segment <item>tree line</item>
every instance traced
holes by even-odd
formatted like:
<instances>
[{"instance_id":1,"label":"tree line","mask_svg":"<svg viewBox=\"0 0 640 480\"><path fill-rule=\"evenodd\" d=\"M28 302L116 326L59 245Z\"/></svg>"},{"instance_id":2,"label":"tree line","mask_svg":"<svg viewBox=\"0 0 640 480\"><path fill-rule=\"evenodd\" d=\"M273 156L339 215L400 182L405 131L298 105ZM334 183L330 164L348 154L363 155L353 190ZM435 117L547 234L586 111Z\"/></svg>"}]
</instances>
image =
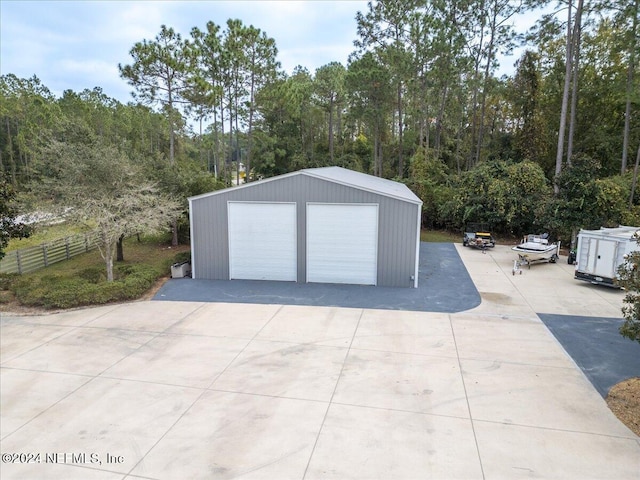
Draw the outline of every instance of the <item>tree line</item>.
<instances>
[{"instance_id":1,"label":"tree line","mask_svg":"<svg viewBox=\"0 0 640 480\"><path fill-rule=\"evenodd\" d=\"M289 76L279 69L275 40L259 29L231 19L223 28L209 21L203 31L194 26L187 40L165 25L154 40L137 43L131 50L132 63L120 66L121 76L129 82L139 99L166 110L172 129L180 123L182 113L207 123L208 130L197 135L209 141L208 151L218 171L239 158L254 175L268 176L307 166L342 164L387 177L407 178L410 158L419 151L444 163L451 172L460 173L487 159L531 160L541 165L550 180L572 161L573 154L585 154L601 160L606 174L625 172L639 140L637 75L638 0L572 0L558 5L558 10L542 17L531 32L518 32L513 25L515 17L551 3L547 0L402 0L370 3L367 10L356 15L358 39L346 66L334 61L311 72L301 65ZM521 56L511 77L496 78L499 56L524 43L528 48Z\"/></svg>"},{"instance_id":2,"label":"tree line","mask_svg":"<svg viewBox=\"0 0 640 480\"><path fill-rule=\"evenodd\" d=\"M58 99L36 78L21 79L9 74L1 77L0 172L17 190L60 174L59 165L81 161L73 151L80 143L113 147L163 193L178 198L242 181L239 165L245 165L245 182L310 167L336 165L406 182L424 201L427 225L457 229L469 221L489 221L500 232L519 234L535 229L549 229L564 237L576 228L637 222L634 159L640 158L640 89L638 85L638 0L569 0L559 3L556 10L540 18L531 31L516 31L512 21L519 15L552 3L541 0L399 0L371 2L356 18L358 39L346 66L333 61L312 72L300 65L290 75L280 69L276 41L259 28L231 19L223 27L211 22L184 37L165 24L155 38L138 41L119 66L120 76L131 85L135 100L125 105L105 95L99 87L78 93L66 90ZM511 76L496 77L499 57L519 45L526 46ZM181 223L176 218L172 229L177 242Z\"/></svg>"}]
</instances>

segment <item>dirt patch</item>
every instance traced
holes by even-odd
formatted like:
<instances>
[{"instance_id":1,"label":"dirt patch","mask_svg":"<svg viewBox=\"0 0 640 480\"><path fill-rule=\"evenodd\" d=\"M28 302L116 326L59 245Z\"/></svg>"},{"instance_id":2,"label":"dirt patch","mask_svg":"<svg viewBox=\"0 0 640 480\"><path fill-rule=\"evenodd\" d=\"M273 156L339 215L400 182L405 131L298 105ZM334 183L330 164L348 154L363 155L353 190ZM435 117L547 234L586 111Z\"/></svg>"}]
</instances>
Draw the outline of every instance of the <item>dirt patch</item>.
<instances>
[{"instance_id":1,"label":"dirt patch","mask_svg":"<svg viewBox=\"0 0 640 480\"><path fill-rule=\"evenodd\" d=\"M2 303L0 303L0 318L4 312L24 316L48 315L57 311L44 309L37 307L31 307L23 306L15 297L12 292L6 291L2 292Z\"/></svg>"},{"instance_id":2,"label":"dirt patch","mask_svg":"<svg viewBox=\"0 0 640 480\"><path fill-rule=\"evenodd\" d=\"M623 381L612 387L606 399L607 404L616 417L638 436L640 436L640 377L635 377Z\"/></svg>"},{"instance_id":3,"label":"dirt patch","mask_svg":"<svg viewBox=\"0 0 640 480\"><path fill-rule=\"evenodd\" d=\"M167 281L171 278L170 276L166 276L157 280L155 284L150 288L150 290L137 300L145 300L143 301L151 300L155 295L158 291L164 284Z\"/></svg>"}]
</instances>

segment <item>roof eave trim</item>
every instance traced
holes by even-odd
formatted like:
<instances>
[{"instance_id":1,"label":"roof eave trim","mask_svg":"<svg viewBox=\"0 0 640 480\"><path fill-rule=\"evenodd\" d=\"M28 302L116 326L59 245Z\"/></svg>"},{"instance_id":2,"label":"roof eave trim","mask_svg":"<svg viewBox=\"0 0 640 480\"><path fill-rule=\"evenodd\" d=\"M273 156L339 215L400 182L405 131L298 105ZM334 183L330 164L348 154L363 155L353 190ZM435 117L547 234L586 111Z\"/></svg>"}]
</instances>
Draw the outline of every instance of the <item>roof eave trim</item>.
<instances>
[{"instance_id":1,"label":"roof eave trim","mask_svg":"<svg viewBox=\"0 0 640 480\"><path fill-rule=\"evenodd\" d=\"M335 183L368 192L421 206L423 203L419 198L413 199L380 191L372 188L368 188L348 182L315 174L307 170L299 170L297 171L271 177L255 182L248 183L206 193L187 198L189 202L228 192L253 186L258 184L262 184L280 179L297 175L306 175L318 179Z\"/></svg>"}]
</instances>

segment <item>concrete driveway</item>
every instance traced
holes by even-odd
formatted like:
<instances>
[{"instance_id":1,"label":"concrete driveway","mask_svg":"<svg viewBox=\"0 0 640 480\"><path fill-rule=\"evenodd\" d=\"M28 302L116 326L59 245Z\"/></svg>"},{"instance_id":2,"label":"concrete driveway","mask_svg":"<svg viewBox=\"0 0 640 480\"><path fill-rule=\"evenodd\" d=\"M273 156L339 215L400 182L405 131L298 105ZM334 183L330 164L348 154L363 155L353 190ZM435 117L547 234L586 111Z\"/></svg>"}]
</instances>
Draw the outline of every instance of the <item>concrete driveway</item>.
<instances>
[{"instance_id":1,"label":"concrete driveway","mask_svg":"<svg viewBox=\"0 0 640 480\"><path fill-rule=\"evenodd\" d=\"M459 252L483 300L475 309L454 313L436 313L332 307L184 302L141 302L32 317L2 316L0 368L2 479L209 479L213 478L316 479L507 479L530 478L585 479L637 479L640 472L640 440L614 417L599 394L535 313L619 317L623 293L575 282L567 264L538 265L518 276L511 275L512 255L505 246L485 254L459 246Z\"/></svg>"}]
</instances>

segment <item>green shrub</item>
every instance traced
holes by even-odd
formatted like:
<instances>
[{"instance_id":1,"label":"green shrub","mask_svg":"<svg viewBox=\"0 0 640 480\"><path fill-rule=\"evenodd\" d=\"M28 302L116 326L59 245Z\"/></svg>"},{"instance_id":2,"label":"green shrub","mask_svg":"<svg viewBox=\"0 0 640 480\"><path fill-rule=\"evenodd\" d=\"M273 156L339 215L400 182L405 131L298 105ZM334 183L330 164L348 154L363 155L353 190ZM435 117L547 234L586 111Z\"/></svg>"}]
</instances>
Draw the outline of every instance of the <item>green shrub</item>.
<instances>
[{"instance_id":1,"label":"green shrub","mask_svg":"<svg viewBox=\"0 0 640 480\"><path fill-rule=\"evenodd\" d=\"M114 266L114 275L118 278L124 277L133 273L135 269L135 266L130 264L118 264Z\"/></svg>"},{"instance_id":2,"label":"green shrub","mask_svg":"<svg viewBox=\"0 0 640 480\"><path fill-rule=\"evenodd\" d=\"M135 299L143 295L163 273L151 266L143 264L126 264L116 266L117 278L114 282L106 282L101 271L99 279L97 268L92 267L83 270L73 277L58 275L48 275L38 278L21 278L13 282L11 289L22 304L30 306L38 306L46 308L69 308L86 305L91 305Z\"/></svg>"},{"instance_id":3,"label":"green shrub","mask_svg":"<svg viewBox=\"0 0 640 480\"><path fill-rule=\"evenodd\" d=\"M0 304L7 303L11 300L11 295L9 291L0 291Z\"/></svg>"},{"instance_id":4,"label":"green shrub","mask_svg":"<svg viewBox=\"0 0 640 480\"><path fill-rule=\"evenodd\" d=\"M10 290L11 286L16 279L19 278L19 275L14 273L0 273L0 291L6 291Z\"/></svg>"},{"instance_id":5,"label":"green shrub","mask_svg":"<svg viewBox=\"0 0 640 480\"><path fill-rule=\"evenodd\" d=\"M191 260L191 252L189 251L183 251L185 252L180 252L176 254L172 263L177 263L190 262Z\"/></svg>"},{"instance_id":6,"label":"green shrub","mask_svg":"<svg viewBox=\"0 0 640 480\"><path fill-rule=\"evenodd\" d=\"M624 322L619 330L622 335L629 339L640 343L640 252L635 251L625 255L625 262L617 268L618 277L616 281L617 285L625 289L627 293L623 301L624 305L622 308ZM633 236L640 246L640 238L637 234Z\"/></svg>"},{"instance_id":7,"label":"green shrub","mask_svg":"<svg viewBox=\"0 0 640 480\"><path fill-rule=\"evenodd\" d=\"M83 279L88 281L88 282L96 284L102 281L106 280L106 275L105 268L100 266L95 266L93 267L85 268L79 273L79 277Z\"/></svg>"}]
</instances>

